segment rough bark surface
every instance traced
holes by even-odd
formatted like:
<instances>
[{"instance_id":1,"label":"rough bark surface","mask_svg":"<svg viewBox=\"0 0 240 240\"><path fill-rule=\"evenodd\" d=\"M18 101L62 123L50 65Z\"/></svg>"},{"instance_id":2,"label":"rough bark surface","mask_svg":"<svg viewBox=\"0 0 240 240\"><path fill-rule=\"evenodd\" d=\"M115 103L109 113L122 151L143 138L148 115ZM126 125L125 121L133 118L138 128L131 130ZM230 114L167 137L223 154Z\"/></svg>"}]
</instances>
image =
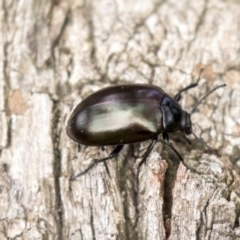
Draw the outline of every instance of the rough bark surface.
<instances>
[{"instance_id":1,"label":"rough bark surface","mask_svg":"<svg viewBox=\"0 0 240 240\"><path fill-rule=\"evenodd\" d=\"M240 239L239 217L240 213L240 104L240 1L193 1L151 0L147 1L99 0L87 1L71 0L67 1L55 0L2 0L0 6L0 185L0 239L99 239L103 240L114 239L127 240L137 239L206 240L223 240ZM207 148L191 137L192 145L188 145L182 134L173 133L169 136L174 145L184 157L186 163L196 169L197 173L190 171L180 163L172 151L159 140L139 175L139 191L136 190L136 167L150 142L139 143L127 147L114 159L97 165L86 174L75 181L70 181L70 177L84 169L93 159L106 156L112 151L112 147L99 148L83 146L78 147L66 134L66 123L73 108L85 97L102 87L124 83L146 83L158 85L172 96L180 89L195 81L201 68L205 69L198 87L183 94L181 104L185 110L190 110L200 97L216 85L226 83L228 87L219 90L210 96L192 116L194 132L205 140L212 149Z\"/></svg>"}]
</instances>

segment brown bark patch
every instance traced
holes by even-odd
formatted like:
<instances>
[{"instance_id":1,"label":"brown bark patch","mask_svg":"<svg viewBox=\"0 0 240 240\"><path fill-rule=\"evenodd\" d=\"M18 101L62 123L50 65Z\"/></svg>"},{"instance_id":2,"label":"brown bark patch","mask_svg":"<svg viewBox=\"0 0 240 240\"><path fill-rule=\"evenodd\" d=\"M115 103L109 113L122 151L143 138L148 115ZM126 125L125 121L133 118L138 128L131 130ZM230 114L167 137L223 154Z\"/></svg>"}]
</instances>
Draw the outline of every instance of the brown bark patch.
<instances>
[{"instance_id":1,"label":"brown bark patch","mask_svg":"<svg viewBox=\"0 0 240 240\"><path fill-rule=\"evenodd\" d=\"M194 75L195 73L196 77L198 77L201 69L205 69L204 70L202 74L202 77L209 81L211 81L215 79L216 79L216 75L211 64L206 64L198 63L200 64L196 64L194 70Z\"/></svg>"},{"instance_id":2,"label":"brown bark patch","mask_svg":"<svg viewBox=\"0 0 240 240\"><path fill-rule=\"evenodd\" d=\"M14 90L10 93L8 101L8 107L9 111L13 114L17 114L20 115L24 114L28 107L24 99L20 90Z\"/></svg>"}]
</instances>

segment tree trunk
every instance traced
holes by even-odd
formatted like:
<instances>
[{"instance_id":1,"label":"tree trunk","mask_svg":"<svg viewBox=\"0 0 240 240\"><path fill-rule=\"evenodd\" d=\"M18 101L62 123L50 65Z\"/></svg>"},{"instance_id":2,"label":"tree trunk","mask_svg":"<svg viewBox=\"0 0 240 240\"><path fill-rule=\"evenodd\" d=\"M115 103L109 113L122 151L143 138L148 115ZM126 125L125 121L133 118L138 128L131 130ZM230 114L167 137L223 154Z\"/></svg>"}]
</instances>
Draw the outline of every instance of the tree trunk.
<instances>
[{"instance_id":1,"label":"tree trunk","mask_svg":"<svg viewBox=\"0 0 240 240\"><path fill-rule=\"evenodd\" d=\"M1 164L0 185L0 239L112 239L187 240L240 239L239 215L240 211L240 133L240 113L239 109L240 95L240 4L236 1L122 1L97 0L93 1L2 0L0 15L0 160ZM203 102L192 116L193 132L208 144L210 148L190 136L191 145L188 144L182 133L170 133L170 140L183 157L186 164L197 171L190 171L162 141L162 135L139 173L139 188L136 187L136 169L150 141L125 146L118 156L104 163L99 163L88 172L74 181L70 178L85 169L92 160L105 157L113 150L113 146L103 147L79 146L66 135L66 124L72 110L84 98L101 88L124 83L140 83L157 85L173 97L179 90L196 81L201 68L205 69L199 86L184 93L180 103L184 110L190 111L200 98L215 86L226 83L227 87L216 91Z\"/></svg>"}]
</instances>

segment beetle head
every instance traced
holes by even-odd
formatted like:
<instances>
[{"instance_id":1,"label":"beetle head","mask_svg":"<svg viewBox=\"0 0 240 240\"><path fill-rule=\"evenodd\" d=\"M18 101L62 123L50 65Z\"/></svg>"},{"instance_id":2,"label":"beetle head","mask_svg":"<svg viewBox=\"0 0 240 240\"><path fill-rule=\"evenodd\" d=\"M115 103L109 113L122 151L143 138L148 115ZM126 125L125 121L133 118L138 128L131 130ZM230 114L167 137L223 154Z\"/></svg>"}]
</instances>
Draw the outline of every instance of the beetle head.
<instances>
[{"instance_id":1,"label":"beetle head","mask_svg":"<svg viewBox=\"0 0 240 240\"><path fill-rule=\"evenodd\" d=\"M180 126L180 130L184 132L187 136L188 135L192 134L192 125L190 117L190 114L188 112L184 111L182 111L181 121Z\"/></svg>"}]
</instances>

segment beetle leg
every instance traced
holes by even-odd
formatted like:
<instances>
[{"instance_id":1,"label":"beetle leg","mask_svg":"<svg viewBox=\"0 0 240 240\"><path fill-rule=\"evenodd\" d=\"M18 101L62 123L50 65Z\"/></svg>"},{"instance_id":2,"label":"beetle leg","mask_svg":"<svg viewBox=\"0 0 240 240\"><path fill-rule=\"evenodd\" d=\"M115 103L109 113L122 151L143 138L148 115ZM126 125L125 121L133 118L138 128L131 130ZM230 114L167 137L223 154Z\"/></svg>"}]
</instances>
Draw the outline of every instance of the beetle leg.
<instances>
[{"instance_id":1,"label":"beetle leg","mask_svg":"<svg viewBox=\"0 0 240 240\"><path fill-rule=\"evenodd\" d=\"M184 162L182 157L179 153L169 141L169 137L167 133L168 132L163 132L162 135L165 142L176 154L179 158L181 162Z\"/></svg>"},{"instance_id":2,"label":"beetle leg","mask_svg":"<svg viewBox=\"0 0 240 240\"><path fill-rule=\"evenodd\" d=\"M163 132L162 135L165 142L176 154L179 158L182 163L185 167L193 172L197 173L199 172L195 171L197 170L187 165L184 161L182 157L178 152L169 141L169 137L167 133L168 132Z\"/></svg>"},{"instance_id":3,"label":"beetle leg","mask_svg":"<svg viewBox=\"0 0 240 240\"><path fill-rule=\"evenodd\" d=\"M191 145L191 141L189 140L185 134L184 133L184 137L186 141L187 141L189 145Z\"/></svg>"},{"instance_id":4,"label":"beetle leg","mask_svg":"<svg viewBox=\"0 0 240 240\"><path fill-rule=\"evenodd\" d=\"M153 148L156 143L158 138L157 137L153 139L152 140L152 141L144 155L142 159L138 165L139 170L140 168L145 161L146 163L146 160Z\"/></svg>"},{"instance_id":5,"label":"beetle leg","mask_svg":"<svg viewBox=\"0 0 240 240\"><path fill-rule=\"evenodd\" d=\"M70 180L74 180L79 177L83 175L89 171L94 165L98 163L103 162L112 158L118 154L123 148L124 145L117 145L115 149L112 151L108 157L101 159L94 159L92 163L83 171L76 175L70 178L72 179Z\"/></svg>"},{"instance_id":6,"label":"beetle leg","mask_svg":"<svg viewBox=\"0 0 240 240\"><path fill-rule=\"evenodd\" d=\"M147 151L145 152L141 161L138 165L137 172L137 180L138 178L138 174L139 176L140 169L144 162L146 162L147 158L152 150L157 141L157 137L155 138L153 138L152 141L148 147Z\"/></svg>"},{"instance_id":7,"label":"beetle leg","mask_svg":"<svg viewBox=\"0 0 240 240\"><path fill-rule=\"evenodd\" d=\"M182 96L181 97L181 93L197 86L198 86L198 84L201 78L201 75L204 69L201 69L199 75L199 76L196 83L191 84L188 86L182 89L174 96L174 100L178 102L179 102Z\"/></svg>"}]
</instances>

